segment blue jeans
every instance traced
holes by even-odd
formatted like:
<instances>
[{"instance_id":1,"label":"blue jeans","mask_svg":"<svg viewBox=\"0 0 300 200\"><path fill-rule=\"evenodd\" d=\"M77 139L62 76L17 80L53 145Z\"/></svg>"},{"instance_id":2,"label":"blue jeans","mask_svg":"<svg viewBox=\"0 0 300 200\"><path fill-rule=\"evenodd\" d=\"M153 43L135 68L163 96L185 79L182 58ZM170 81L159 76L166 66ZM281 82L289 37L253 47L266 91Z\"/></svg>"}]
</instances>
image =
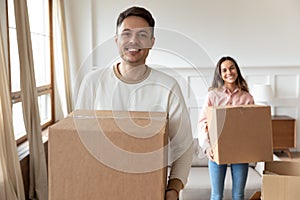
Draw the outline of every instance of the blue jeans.
<instances>
[{"instance_id":1,"label":"blue jeans","mask_svg":"<svg viewBox=\"0 0 300 200\"><path fill-rule=\"evenodd\" d=\"M211 196L210 200L222 200L223 196L224 187L225 175L226 177L227 164L219 165L213 161L209 160L209 171L211 183ZM242 164L231 164L232 186L232 200L244 200L244 191L247 179L248 171L248 163L244 163Z\"/></svg>"}]
</instances>

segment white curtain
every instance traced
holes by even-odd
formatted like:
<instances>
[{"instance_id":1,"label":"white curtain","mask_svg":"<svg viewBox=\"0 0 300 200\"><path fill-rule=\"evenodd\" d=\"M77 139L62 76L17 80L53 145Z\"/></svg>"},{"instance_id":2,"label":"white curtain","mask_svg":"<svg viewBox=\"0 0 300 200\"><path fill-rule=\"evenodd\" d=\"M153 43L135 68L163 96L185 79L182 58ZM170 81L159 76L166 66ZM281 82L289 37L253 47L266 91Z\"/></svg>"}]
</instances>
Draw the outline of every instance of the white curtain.
<instances>
[{"instance_id":1,"label":"white curtain","mask_svg":"<svg viewBox=\"0 0 300 200\"><path fill-rule=\"evenodd\" d=\"M54 52L54 56L55 86L56 98L55 102L56 108L56 119L60 119L64 117L71 112L73 107L72 102L72 93L70 69L69 58L66 22L64 0L53 0L53 24Z\"/></svg>"},{"instance_id":2,"label":"white curtain","mask_svg":"<svg viewBox=\"0 0 300 200\"><path fill-rule=\"evenodd\" d=\"M7 69L7 65L5 59L1 26L0 27L0 199L3 200L7 199L20 200L25 200L24 190L22 178L18 156L16 149L16 144L14 136L12 121L12 113L11 106L10 93L8 84Z\"/></svg>"},{"instance_id":3,"label":"white curtain","mask_svg":"<svg viewBox=\"0 0 300 200\"><path fill-rule=\"evenodd\" d=\"M59 47L61 52L63 49L69 51L66 53L61 53L60 57L68 55L69 68L70 69L64 72L70 73L68 77L69 80L65 79L64 84L70 84L69 88L72 90L67 95L71 95L71 101L67 104L72 104L71 107L74 108L74 103L76 102L77 94L81 81L83 77L86 73L92 69L93 65L93 61L92 54L94 49L93 42L93 29L97 30L97 29L101 27L94 26L92 16L93 18L93 5L94 0L88 0L84 1L80 0L54 0L53 4L56 3L57 9L55 8L52 10L60 12L59 16L53 16L58 18L52 21L58 25L53 27L57 29L53 32L57 34L61 39L61 44L58 45L65 45L63 46L57 46L56 51ZM68 65L61 64L55 66L55 70L65 69ZM66 96L65 92L61 92L62 96ZM62 83L57 86L62 87ZM55 61L56 59L59 57L55 57Z\"/></svg>"},{"instance_id":4,"label":"white curtain","mask_svg":"<svg viewBox=\"0 0 300 200\"><path fill-rule=\"evenodd\" d=\"M17 40L19 53L20 65L20 75L21 91L23 110L24 122L29 142L30 160L30 174L29 197L30 199L47 200L48 196L47 175L47 171L44 147L42 140L39 112L35 79L33 58L29 22L27 5L27 1L14 0L16 21Z\"/></svg>"}]
</instances>

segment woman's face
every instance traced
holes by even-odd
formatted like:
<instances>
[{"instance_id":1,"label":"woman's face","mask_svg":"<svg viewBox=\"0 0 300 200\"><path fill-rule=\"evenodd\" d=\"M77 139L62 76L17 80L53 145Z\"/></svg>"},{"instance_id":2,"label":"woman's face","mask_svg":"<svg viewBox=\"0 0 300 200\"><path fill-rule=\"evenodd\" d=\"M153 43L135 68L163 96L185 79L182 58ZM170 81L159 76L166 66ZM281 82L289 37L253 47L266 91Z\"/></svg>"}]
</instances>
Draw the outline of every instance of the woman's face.
<instances>
[{"instance_id":1,"label":"woman's face","mask_svg":"<svg viewBox=\"0 0 300 200\"><path fill-rule=\"evenodd\" d=\"M235 84L235 82L238 76L238 73L235 65L232 61L228 60L225 60L221 65L221 76L224 82L224 84L225 86L229 84Z\"/></svg>"}]
</instances>

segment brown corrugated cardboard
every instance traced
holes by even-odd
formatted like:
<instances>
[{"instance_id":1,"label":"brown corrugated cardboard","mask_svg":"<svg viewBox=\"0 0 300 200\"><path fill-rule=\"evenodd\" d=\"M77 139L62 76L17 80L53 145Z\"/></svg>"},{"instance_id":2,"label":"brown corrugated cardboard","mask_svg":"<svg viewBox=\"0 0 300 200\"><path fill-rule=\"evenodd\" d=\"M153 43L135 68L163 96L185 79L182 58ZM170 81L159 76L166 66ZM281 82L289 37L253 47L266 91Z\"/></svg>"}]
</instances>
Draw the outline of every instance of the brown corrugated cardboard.
<instances>
[{"instance_id":1,"label":"brown corrugated cardboard","mask_svg":"<svg viewBox=\"0 0 300 200\"><path fill-rule=\"evenodd\" d=\"M272 162L265 162L265 170L263 175L262 186L262 200L295 200L300 198L300 188L299 190L300 182L300 162L292 161L276 161Z\"/></svg>"},{"instance_id":2,"label":"brown corrugated cardboard","mask_svg":"<svg viewBox=\"0 0 300 200\"><path fill-rule=\"evenodd\" d=\"M261 193L262 192L258 191L256 192L251 196L249 200L261 200Z\"/></svg>"},{"instance_id":3,"label":"brown corrugated cardboard","mask_svg":"<svg viewBox=\"0 0 300 200\"><path fill-rule=\"evenodd\" d=\"M271 114L269 106L247 105L243 106L208 107L207 112L209 136L214 155L214 160L219 164L244 163L264 161L273 161L272 136Z\"/></svg>"},{"instance_id":4,"label":"brown corrugated cardboard","mask_svg":"<svg viewBox=\"0 0 300 200\"><path fill-rule=\"evenodd\" d=\"M127 200L154 199L163 200L165 191L167 171L166 172L167 158L167 114L155 112L151 113L145 112L123 112L101 111L76 111L71 115L51 127L49 131L49 200L80 200L84 199L95 200L103 199L116 200Z\"/></svg>"}]
</instances>

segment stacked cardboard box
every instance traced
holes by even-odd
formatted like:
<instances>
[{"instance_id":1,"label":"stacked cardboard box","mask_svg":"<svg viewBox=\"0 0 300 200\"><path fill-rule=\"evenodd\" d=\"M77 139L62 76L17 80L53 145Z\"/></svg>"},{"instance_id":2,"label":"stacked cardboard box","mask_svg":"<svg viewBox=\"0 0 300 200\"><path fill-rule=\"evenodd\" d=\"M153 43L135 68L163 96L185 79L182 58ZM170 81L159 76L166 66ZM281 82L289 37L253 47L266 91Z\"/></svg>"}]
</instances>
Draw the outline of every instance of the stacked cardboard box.
<instances>
[{"instance_id":1,"label":"stacked cardboard box","mask_svg":"<svg viewBox=\"0 0 300 200\"><path fill-rule=\"evenodd\" d=\"M219 164L242 163L265 161L272 161L273 157L272 138L272 129L271 112L269 106L249 105L242 106L209 107L208 106L207 111L209 136L211 145L213 149L214 157L215 161Z\"/></svg>"},{"instance_id":2,"label":"stacked cardboard box","mask_svg":"<svg viewBox=\"0 0 300 200\"><path fill-rule=\"evenodd\" d=\"M80 200L84 199L93 200L106 199L113 200L126 199L130 200L151 199L163 200L165 195L167 155L166 146L168 125L167 127L167 113L129 112L95 111L80 111L75 112L71 115L51 127L49 131L49 200Z\"/></svg>"},{"instance_id":3,"label":"stacked cardboard box","mask_svg":"<svg viewBox=\"0 0 300 200\"><path fill-rule=\"evenodd\" d=\"M265 162L265 170L263 175L262 186L262 200L295 200L300 198L300 162L290 161L276 161L272 162Z\"/></svg>"}]
</instances>

